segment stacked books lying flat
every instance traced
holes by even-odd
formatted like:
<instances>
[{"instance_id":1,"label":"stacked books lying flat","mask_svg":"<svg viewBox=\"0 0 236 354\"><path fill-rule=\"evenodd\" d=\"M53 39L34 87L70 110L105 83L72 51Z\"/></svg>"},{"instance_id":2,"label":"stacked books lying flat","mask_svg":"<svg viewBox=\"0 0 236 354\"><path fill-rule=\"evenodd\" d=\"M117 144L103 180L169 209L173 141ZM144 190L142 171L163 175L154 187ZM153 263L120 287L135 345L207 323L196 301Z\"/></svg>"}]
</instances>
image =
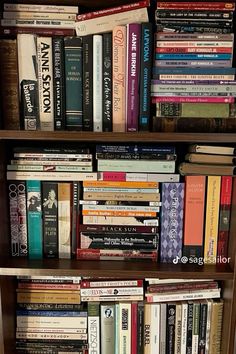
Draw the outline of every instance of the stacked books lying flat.
<instances>
[{"instance_id":1,"label":"stacked books lying flat","mask_svg":"<svg viewBox=\"0 0 236 354\"><path fill-rule=\"evenodd\" d=\"M4 35L15 35L19 33L35 33L43 35L74 35L75 29L75 23L79 10L78 6L45 5L33 4L24 4L4 3L0 29L0 33Z\"/></svg>"},{"instance_id":2,"label":"stacked books lying flat","mask_svg":"<svg viewBox=\"0 0 236 354\"><path fill-rule=\"evenodd\" d=\"M153 72L153 79L151 84L152 102L156 104L156 114L153 120L153 131L202 131L229 132L236 123L235 118L235 70L232 66L234 37L233 28L233 19L235 4L223 2L213 4L209 2L196 2L192 3L184 2L173 3L165 2L158 2L156 13L157 32L155 36L155 56Z\"/></svg>"},{"instance_id":3,"label":"stacked books lying flat","mask_svg":"<svg viewBox=\"0 0 236 354\"><path fill-rule=\"evenodd\" d=\"M17 353L31 353L35 351L42 353L77 352L75 353L85 354L88 347L88 333L87 335L88 325L87 307L83 306L80 301L80 277L33 277L19 277L18 282L17 295L16 326L16 345Z\"/></svg>"},{"instance_id":4,"label":"stacked books lying flat","mask_svg":"<svg viewBox=\"0 0 236 354\"><path fill-rule=\"evenodd\" d=\"M223 302L220 298L220 289L217 282L210 280L197 281L193 280L150 279L146 282L142 280L104 279L81 279L74 277L44 277L40 279L36 277L23 277L18 279L16 325L16 343L17 353L30 353L37 350L41 353L54 353L75 352L80 354L95 353L109 354L122 353L132 354L167 353L177 352L178 347L182 352L197 353L200 349L203 353L207 347L209 354L220 353L222 325ZM72 289L80 288L81 301L71 301L72 296ZM53 287L56 291L50 292Z\"/></svg>"}]
</instances>

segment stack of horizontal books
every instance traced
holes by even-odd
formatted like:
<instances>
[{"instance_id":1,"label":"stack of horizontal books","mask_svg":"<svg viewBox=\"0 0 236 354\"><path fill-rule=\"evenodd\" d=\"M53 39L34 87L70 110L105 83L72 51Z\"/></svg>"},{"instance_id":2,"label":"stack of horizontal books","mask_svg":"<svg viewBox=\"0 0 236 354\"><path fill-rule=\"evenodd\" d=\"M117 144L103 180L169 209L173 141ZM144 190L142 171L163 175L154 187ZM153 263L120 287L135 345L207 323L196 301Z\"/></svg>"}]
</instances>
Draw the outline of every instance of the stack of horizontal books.
<instances>
[{"instance_id":1,"label":"stack of horizontal books","mask_svg":"<svg viewBox=\"0 0 236 354\"><path fill-rule=\"evenodd\" d=\"M236 94L235 70L233 67L233 47L234 40L233 23L235 4L224 2L215 3L209 2L158 2L156 13L157 32L155 38L155 56L153 72L153 79L151 84L152 102L156 104L156 114L153 120L153 131L220 132L228 132L235 128L236 124L234 103Z\"/></svg>"}]
</instances>

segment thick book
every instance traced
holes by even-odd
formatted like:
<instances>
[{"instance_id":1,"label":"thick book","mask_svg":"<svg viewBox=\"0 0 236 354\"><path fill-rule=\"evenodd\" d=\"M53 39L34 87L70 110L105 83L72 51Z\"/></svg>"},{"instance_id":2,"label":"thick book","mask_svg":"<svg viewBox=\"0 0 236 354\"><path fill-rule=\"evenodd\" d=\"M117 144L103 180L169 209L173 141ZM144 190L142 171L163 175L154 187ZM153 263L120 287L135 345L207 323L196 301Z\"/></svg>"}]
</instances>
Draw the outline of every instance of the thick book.
<instances>
[{"instance_id":1,"label":"thick book","mask_svg":"<svg viewBox=\"0 0 236 354\"><path fill-rule=\"evenodd\" d=\"M71 207L72 209L71 200L71 183L58 183L58 252L59 258L71 258Z\"/></svg>"},{"instance_id":2,"label":"thick book","mask_svg":"<svg viewBox=\"0 0 236 354\"><path fill-rule=\"evenodd\" d=\"M126 132L125 113L125 108L126 104L125 97L125 84L126 62L126 42L127 32L125 26L114 26L112 33L112 46L113 50L112 55L112 75L113 83L112 87L113 97L112 105L113 111L112 110L113 122L113 132Z\"/></svg>"},{"instance_id":3,"label":"thick book","mask_svg":"<svg viewBox=\"0 0 236 354\"><path fill-rule=\"evenodd\" d=\"M83 120L83 113L82 111L83 107L82 87L82 39L79 37L64 37L65 63L65 77L66 99L66 129L71 130L82 130Z\"/></svg>"},{"instance_id":4,"label":"thick book","mask_svg":"<svg viewBox=\"0 0 236 354\"><path fill-rule=\"evenodd\" d=\"M53 37L52 42L53 64L53 81L54 103L54 130L65 130L65 73L65 69L64 46L64 41L63 37Z\"/></svg>"},{"instance_id":5,"label":"thick book","mask_svg":"<svg viewBox=\"0 0 236 354\"><path fill-rule=\"evenodd\" d=\"M103 66L102 62L103 44L103 39L102 35L94 35L93 38L93 131L96 132L102 132L103 124L102 110L103 106L103 99L102 84L103 70L102 72Z\"/></svg>"},{"instance_id":6,"label":"thick book","mask_svg":"<svg viewBox=\"0 0 236 354\"><path fill-rule=\"evenodd\" d=\"M42 182L42 200L43 222L43 252L45 258L58 258L58 184L50 182Z\"/></svg>"},{"instance_id":7,"label":"thick book","mask_svg":"<svg viewBox=\"0 0 236 354\"><path fill-rule=\"evenodd\" d=\"M152 64L153 38L153 29L151 23L141 23L141 27L140 62L140 95L139 118L139 131L148 131L150 127L150 87Z\"/></svg>"},{"instance_id":8,"label":"thick book","mask_svg":"<svg viewBox=\"0 0 236 354\"><path fill-rule=\"evenodd\" d=\"M235 165L236 163L236 156L220 155L206 154L190 153L186 155L185 156L185 160L192 163L209 164L217 164L222 165L220 164L227 165Z\"/></svg>"},{"instance_id":9,"label":"thick book","mask_svg":"<svg viewBox=\"0 0 236 354\"><path fill-rule=\"evenodd\" d=\"M126 58L127 62L126 67L126 131L138 131L139 104L139 88L140 66L140 48L141 28L141 24L132 23L127 25L127 54Z\"/></svg>"},{"instance_id":10,"label":"thick book","mask_svg":"<svg viewBox=\"0 0 236 354\"><path fill-rule=\"evenodd\" d=\"M88 350L88 354L100 354L100 330L101 332L100 323L100 303L98 302L89 302L88 305L88 345L89 349Z\"/></svg>"},{"instance_id":11,"label":"thick book","mask_svg":"<svg viewBox=\"0 0 236 354\"><path fill-rule=\"evenodd\" d=\"M224 304L223 300L221 300L212 303L211 324L210 334L209 343L209 352L212 353L220 354L221 352L221 340L222 336L223 316L223 310Z\"/></svg>"},{"instance_id":12,"label":"thick book","mask_svg":"<svg viewBox=\"0 0 236 354\"><path fill-rule=\"evenodd\" d=\"M39 111L40 129L44 131L54 131L54 107L53 84L53 68L52 45L52 37L37 37L37 67L38 89L39 107Z\"/></svg>"},{"instance_id":13,"label":"thick book","mask_svg":"<svg viewBox=\"0 0 236 354\"><path fill-rule=\"evenodd\" d=\"M221 180L221 176L208 176L207 181L207 188L206 211L205 233L204 248L204 257L205 263L212 264L216 264L217 252L218 229L219 217L220 196Z\"/></svg>"},{"instance_id":14,"label":"thick book","mask_svg":"<svg viewBox=\"0 0 236 354\"><path fill-rule=\"evenodd\" d=\"M177 264L182 256L183 234L183 228L184 206L184 183L162 183L162 204L161 217L162 221L161 225L160 244L160 261L163 263L169 263L175 261Z\"/></svg>"},{"instance_id":15,"label":"thick book","mask_svg":"<svg viewBox=\"0 0 236 354\"><path fill-rule=\"evenodd\" d=\"M198 258L203 256L204 217L205 205L205 196L206 176L185 176L185 205L184 230L183 251L183 255L189 258L192 257L196 257Z\"/></svg>"},{"instance_id":16,"label":"thick book","mask_svg":"<svg viewBox=\"0 0 236 354\"><path fill-rule=\"evenodd\" d=\"M26 180L27 198L27 214L28 236L28 250L29 258L36 259L41 259L43 255L43 241L42 218L42 214L41 191L41 185L40 180Z\"/></svg>"},{"instance_id":17,"label":"thick book","mask_svg":"<svg viewBox=\"0 0 236 354\"><path fill-rule=\"evenodd\" d=\"M83 57L83 131L93 131L93 35L83 36L83 49L82 53Z\"/></svg>"},{"instance_id":18,"label":"thick book","mask_svg":"<svg viewBox=\"0 0 236 354\"><path fill-rule=\"evenodd\" d=\"M99 159L98 162L98 171L100 172L104 172L108 171L113 172L119 171L128 172L144 172L167 173L174 173L175 171L175 161L164 161L152 160L148 161L142 160L141 164L140 161L136 160L113 160Z\"/></svg>"},{"instance_id":19,"label":"thick book","mask_svg":"<svg viewBox=\"0 0 236 354\"><path fill-rule=\"evenodd\" d=\"M104 354L114 354L115 352L115 304L113 303L102 303L100 307L100 312L101 334L101 353Z\"/></svg>"},{"instance_id":20,"label":"thick book","mask_svg":"<svg viewBox=\"0 0 236 354\"><path fill-rule=\"evenodd\" d=\"M198 153L212 154L227 155L235 155L236 153L236 149L233 147L222 146L206 145L200 145L194 144L196 145L190 145L189 148L189 152Z\"/></svg>"},{"instance_id":21,"label":"thick book","mask_svg":"<svg viewBox=\"0 0 236 354\"><path fill-rule=\"evenodd\" d=\"M233 176L236 174L236 168L235 166L225 165L218 165L214 164L210 165L202 164L190 163L184 162L179 165L179 171L181 175L199 175L218 176L222 176L226 175Z\"/></svg>"},{"instance_id":22,"label":"thick book","mask_svg":"<svg viewBox=\"0 0 236 354\"><path fill-rule=\"evenodd\" d=\"M103 86L102 91L103 95L102 99L103 107L103 119L102 123L103 127L102 130L106 132L107 131L112 131L112 34L110 33L104 33L103 36L103 61L102 59L103 65L103 73L102 71L103 78L102 82Z\"/></svg>"},{"instance_id":23,"label":"thick book","mask_svg":"<svg viewBox=\"0 0 236 354\"><path fill-rule=\"evenodd\" d=\"M0 39L0 74L1 92L2 90L1 99L1 111L2 115L1 119L3 120L2 128L7 129L12 129L16 130L20 129L20 117L19 94L18 71L17 44L16 39Z\"/></svg>"},{"instance_id":24,"label":"thick book","mask_svg":"<svg viewBox=\"0 0 236 354\"><path fill-rule=\"evenodd\" d=\"M19 93L21 109L21 115L22 125L25 130L36 130L39 126L39 118L38 95L37 60L37 51L36 36L32 34L18 34L17 37L18 66L19 82Z\"/></svg>"}]
</instances>

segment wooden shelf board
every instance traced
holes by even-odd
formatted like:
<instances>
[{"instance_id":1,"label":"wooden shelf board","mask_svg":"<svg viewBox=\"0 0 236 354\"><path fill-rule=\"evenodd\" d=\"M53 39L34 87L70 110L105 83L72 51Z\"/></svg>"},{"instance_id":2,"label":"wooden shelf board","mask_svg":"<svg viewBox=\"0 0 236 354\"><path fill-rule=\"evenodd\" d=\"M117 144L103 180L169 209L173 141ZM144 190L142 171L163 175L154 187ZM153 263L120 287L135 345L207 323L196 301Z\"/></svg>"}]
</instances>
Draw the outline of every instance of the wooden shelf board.
<instances>
[{"instance_id":1,"label":"wooden shelf board","mask_svg":"<svg viewBox=\"0 0 236 354\"><path fill-rule=\"evenodd\" d=\"M148 132L126 133L106 132L94 133L96 132L56 131L51 132L35 131L26 131L4 130L0 130L0 140L23 140L66 141L79 141L102 142L132 142L143 143L147 142L151 143L166 142L170 142L174 143L179 142L199 142L208 143L212 142L223 143L236 143L236 134L206 133L156 133Z\"/></svg>"},{"instance_id":2,"label":"wooden shelf board","mask_svg":"<svg viewBox=\"0 0 236 354\"><path fill-rule=\"evenodd\" d=\"M220 280L233 279L233 272L229 265L207 265L201 266L188 264L184 265L164 264L160 264L149 261L81 261L71 260L37 260L17 259L11 258L4 261L1 259L0 266L0 275L8 275L12 276L21 275L36 275L41 276L46 275L79 276L102 277L138 278L152 277L161 278L183 278L190 279L194 278L205 279L215 279Z\"/></svg>"}]
</instances>

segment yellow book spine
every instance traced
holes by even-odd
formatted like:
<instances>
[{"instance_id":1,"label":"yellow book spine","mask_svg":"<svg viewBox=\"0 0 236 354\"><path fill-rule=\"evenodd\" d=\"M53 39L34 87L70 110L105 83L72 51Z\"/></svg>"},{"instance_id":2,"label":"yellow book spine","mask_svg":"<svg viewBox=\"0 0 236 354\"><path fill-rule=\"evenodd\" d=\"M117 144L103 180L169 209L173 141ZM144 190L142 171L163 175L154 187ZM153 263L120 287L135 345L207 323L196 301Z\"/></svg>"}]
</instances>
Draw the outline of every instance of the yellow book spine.
<instances>
[{"instance_id":1,"label":"yellow book spine","mask_svg":"<svg viewBox=\"0 0 236 354\"><path fill-rule=\"evenodd\" d=\"M220 196L221 176L208 176L207 195L206 213L205 232L205 236L204 253L205 263L210 264L216 264L217 250L218 228L219 211L220 203Z\"/></svg>"},{"instance_id":2,"label":"yellow book spine","mask_svg":"<svg viewBox=\"0 0 236 354\"><path fill-rule=\"evenodd\" d=\"M151 354L151 304L149 304L145 303L144 308L144 354Z\"/></svg>"}]
</instances>

